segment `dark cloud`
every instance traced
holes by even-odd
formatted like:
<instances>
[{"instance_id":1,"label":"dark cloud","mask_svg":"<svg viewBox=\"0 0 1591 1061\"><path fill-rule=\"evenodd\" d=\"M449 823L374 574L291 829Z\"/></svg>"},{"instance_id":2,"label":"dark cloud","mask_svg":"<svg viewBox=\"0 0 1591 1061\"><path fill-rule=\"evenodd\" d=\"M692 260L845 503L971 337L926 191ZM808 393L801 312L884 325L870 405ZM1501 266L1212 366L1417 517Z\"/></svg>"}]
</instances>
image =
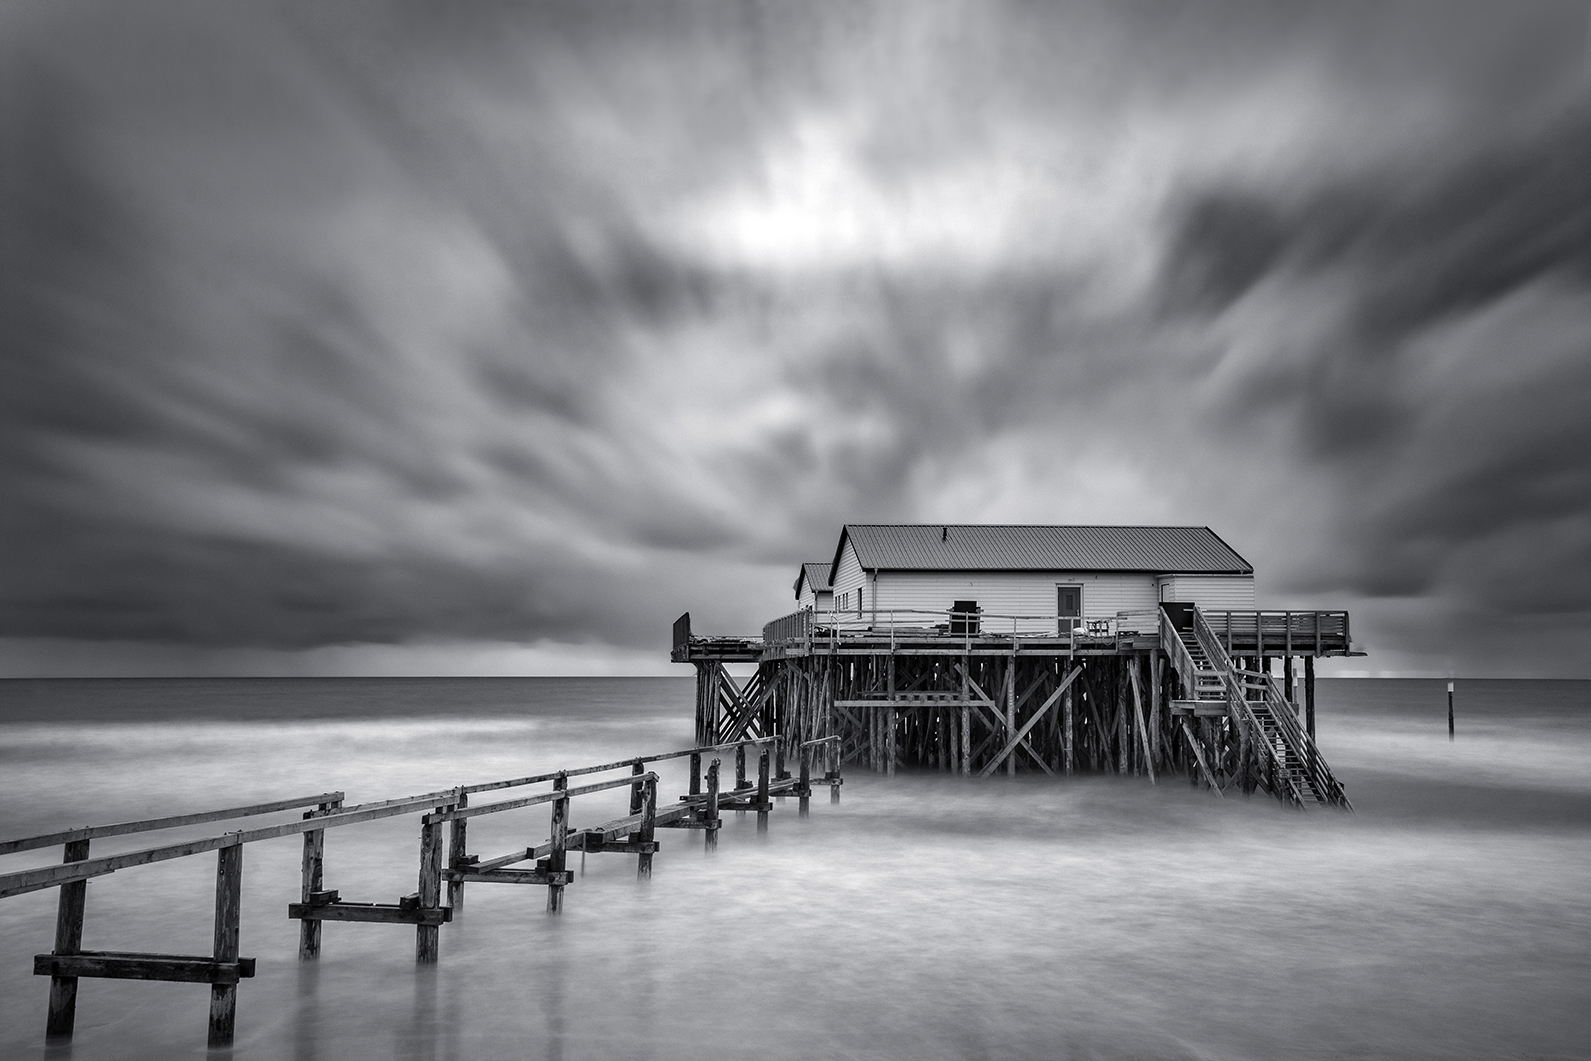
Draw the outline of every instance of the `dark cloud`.
<instances>
[{"instance_id":1,"label":"dark cloud","mask_svg":"<svg viewBox=\"0 0 1591 1061\"><path fill-rule=\"evenodd\" d=\"M1546 613L1586 631L1587 431L1588 123L1564 86L1584 56L1564 43L1584 15L1563 5L1151 4L537 4L447 9L399 4L56 6L8 14L0 187L0 636L297 649L348 643L544 641L660 649L679 610L721 629L752 630L785 607L792 565L829 549L841 521L902 519L1210 522L1254 558L1281 592L1371 608L1364 626L1423 659L1436 650L1410 614L1450 630L1489 608L1506 616L1523 652ZM1540 556L1563 575L1544 578L1519 556Z\"/></svg>"}]
</instances>

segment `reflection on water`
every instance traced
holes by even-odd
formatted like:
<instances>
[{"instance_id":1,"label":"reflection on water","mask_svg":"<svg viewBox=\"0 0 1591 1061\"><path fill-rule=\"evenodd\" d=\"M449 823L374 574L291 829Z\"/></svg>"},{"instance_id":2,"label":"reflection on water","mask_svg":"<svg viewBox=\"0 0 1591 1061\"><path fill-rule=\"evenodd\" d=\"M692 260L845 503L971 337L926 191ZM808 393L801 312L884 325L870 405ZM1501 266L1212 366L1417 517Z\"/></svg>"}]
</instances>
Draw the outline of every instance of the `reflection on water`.
<instances>
[{"instance_id":1,"label":"reflection on water","mask_svg":"<svg viewBox=\"0 0 1591 1061\"><path fill-rule=\"evenodd\" d=\"M245 864L244 953L259 957L259 976L241 987L237 1059L852 1057L970 1058L1587 1057L1591 938L1586 684L1495 683L1461 703L1460 741L1447 744L1444 695L1416 682L1323 682L1321 740L1360 813L1293 813L1261 798L1215 800L1178 781L1062 780L851 775L839 807L818 799L804 822L788 800L761 837L752 816L729 815L720 849L709 857L698 834L665 830L652 881L636 882L633 856L592 856L558 918L546 917L541 889L472 884L466 915L444 929L440 966L416 968L412 928L327 923L321 962L296 962L296 840L251 845ZM162 810L162 792L186 808L338 786L356 801L684 745L690 731L689 683L588 681L551 696L537 683L492 683L478 701L471 682L291 686L292 709L271 702L272 683L246 683L247 710L221 708L222 721L156 715L128 724L83 701L115 696L115 688L28 690L28 710L2 713L7 835ZM90 884L87 947L206 950L214 859L207 856L118 873ZM206 991L199 986L83 981L73 1059L203 1057ZM54 893L0 900L0 1057L40 1057L47 981L28 972L53 935ZM351 899L386 901L415 888L417 823L402 818L327 834L327 883ZM473 821L471 846L489 855L545 836L545 807ZM624 791L574 802L576 826L620 811ZM48 695L75 704L64 722L37 717ZM683 764L672 764L662 791L684 792ZM5 869L44 861L34 854L0 860ZM385 700L401 705L385 720L369 706ZM139 703L163 699L144 682Z\"/></svg>"}]
</instances>

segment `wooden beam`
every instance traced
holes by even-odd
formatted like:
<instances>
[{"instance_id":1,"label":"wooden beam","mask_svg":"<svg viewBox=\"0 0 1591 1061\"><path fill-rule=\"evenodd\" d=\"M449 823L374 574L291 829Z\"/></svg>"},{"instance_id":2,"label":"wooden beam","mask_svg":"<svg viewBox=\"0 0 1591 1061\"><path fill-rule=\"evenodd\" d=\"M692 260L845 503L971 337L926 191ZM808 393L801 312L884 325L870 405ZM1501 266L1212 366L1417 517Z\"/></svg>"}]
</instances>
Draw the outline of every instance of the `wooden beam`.
<instances>
[{"instance_id":1,"label":"wooden beam","mask_svg":"<svg viewBox=\"0 0 1591 1061\"><path fill-rule=\"evenodd\" d=\"M1051 708L1058 702L1081 672L1081 668L1074 667L1067 676L1035 712L1034 714L991 761L982 768L979 773L980 778L988 776L1019 746L1025 746L1046 773L1053 775L1053 772L1026 740L1028 734Z\"/></svg>"},{"instance_id":2,"label":"wooden beam","mask_svg":"<svg viewBox=\"0 0 1591 1061\"><path fill-rule=\"evenodd\" d=\"M329 792L315 795L222 809L105 825L72 829L9 841L0 841L0 855L104 837L117 836L211 822L342 802L343 792Z\"/></svg>"},{"instance_id":3,"label":"wooden beam","mask_svg":"<svg viewBox=\"0 0 1591 1061\"><path fill-rule=\"evenodd\" d=\"M1222 795L1221 790L1205 760L1200 744L1194 735L1187 717L1182 717L1180 720L1182 729L1199 767L1203 772L1208 783L1218 796Z\"/></svg>"},{"instance_id":4,"label":"wooden beam","mask_svg":"<svg viewBox=\"0 0 1591 1061\"><path fill-rule=\"evenodd\" d=\"M72 955L41 954L34 957L34 974L56 977L85 977L235 985L239 979L254 977L256 969L256 958L240 958L230 961L221 961L209 956L190 956L132 952L84 951Z\"/></svg>"}]
</instances>

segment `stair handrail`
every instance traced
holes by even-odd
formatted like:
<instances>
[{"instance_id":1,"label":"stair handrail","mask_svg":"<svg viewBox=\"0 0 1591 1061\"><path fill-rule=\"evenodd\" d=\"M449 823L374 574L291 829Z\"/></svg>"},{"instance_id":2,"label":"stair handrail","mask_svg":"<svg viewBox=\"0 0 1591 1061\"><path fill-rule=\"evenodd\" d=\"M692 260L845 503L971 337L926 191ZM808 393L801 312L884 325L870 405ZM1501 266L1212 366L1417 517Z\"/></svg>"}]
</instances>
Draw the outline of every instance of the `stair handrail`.
<instances>
[{"instance_id":1,"label":"stair handrail","mask_svg":"<svg viewBox=\"0 0 1591 1061\"><path fill-rule=\"evenodd\" d=\"M1303 767L1316 791L1326 798L1328 803L1339 804L1351 809L1342 787L1319 752L1318 745L1299 722L1281 684L1271 675L1264 675L1266 696L1272 707L1272 714L1278 718L1280 728L1287 732L1285 738L1299 749L1303 763Z\"/></svg>"},{"instance_id":2,"label":"stair handrail","mask_svg":"<svg viewBox=\"0 0 1591 1061\"><path fill-rule=\"evenodd\" d=\"M1160 612L1160 641L1171 660L1173 667L1182 679L1186 695L1192 696L1196 689L1197 665L1169 614L1163 608Z\"/></svg>"},{"instance_id":3,"label":"stair handrail","mask_svg":"<svg viewBox=\"0 0 1591 1061\"><path fill-rule=\"evenodd\" d=\"M1247 690L1239 671L1200 609L1194 607L1194 630L1202 648L1222 676L1229 708L1255 736L1277 768L1271 777L1282 776L1286 792L1272 792L1279 797L1303 805L1305 795L1288 775L1286 760L1270 741L1246 694ZM1287 730L1285 718L1296 723L1290 708L1284 711L1271 710L1285 743L1292 746L1306 765L1311 760L1320 761L1320 757L1302 754L1302 748Z\"/></svg>"}]
</instances>

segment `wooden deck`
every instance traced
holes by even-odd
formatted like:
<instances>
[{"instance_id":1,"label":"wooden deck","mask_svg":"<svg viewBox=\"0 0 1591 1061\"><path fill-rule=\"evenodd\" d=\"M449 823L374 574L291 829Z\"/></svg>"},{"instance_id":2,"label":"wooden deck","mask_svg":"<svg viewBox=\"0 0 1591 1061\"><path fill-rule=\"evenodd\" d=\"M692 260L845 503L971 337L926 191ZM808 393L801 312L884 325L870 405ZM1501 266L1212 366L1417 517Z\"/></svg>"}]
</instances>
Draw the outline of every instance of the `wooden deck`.
<instances>
[{"instance_id":1,"label":"wooden deck","mask_svg":"<svg viewBox=\"0 0 1591 1061\"><path fill-rule=\"evenodd\" d=\"M901 625L850 620L835 623L812 611L800 611L766 624L762 636L703 636L692 633L688 612L674 623L671 659L675 662L757 663L810 656L1010 656L1014 654L1069 657L1128 655L1162 650L1160 631L1115 629L1112 621L1098 621L1071 633L950 633L950 623ZM1302 611L1256 610L1203 612L1228 654L1271 658L1363 655L1351 644L1347 611ZM985 616L985 625L1031 621L1030 617Z\"/></svg>"}]
</instances>

